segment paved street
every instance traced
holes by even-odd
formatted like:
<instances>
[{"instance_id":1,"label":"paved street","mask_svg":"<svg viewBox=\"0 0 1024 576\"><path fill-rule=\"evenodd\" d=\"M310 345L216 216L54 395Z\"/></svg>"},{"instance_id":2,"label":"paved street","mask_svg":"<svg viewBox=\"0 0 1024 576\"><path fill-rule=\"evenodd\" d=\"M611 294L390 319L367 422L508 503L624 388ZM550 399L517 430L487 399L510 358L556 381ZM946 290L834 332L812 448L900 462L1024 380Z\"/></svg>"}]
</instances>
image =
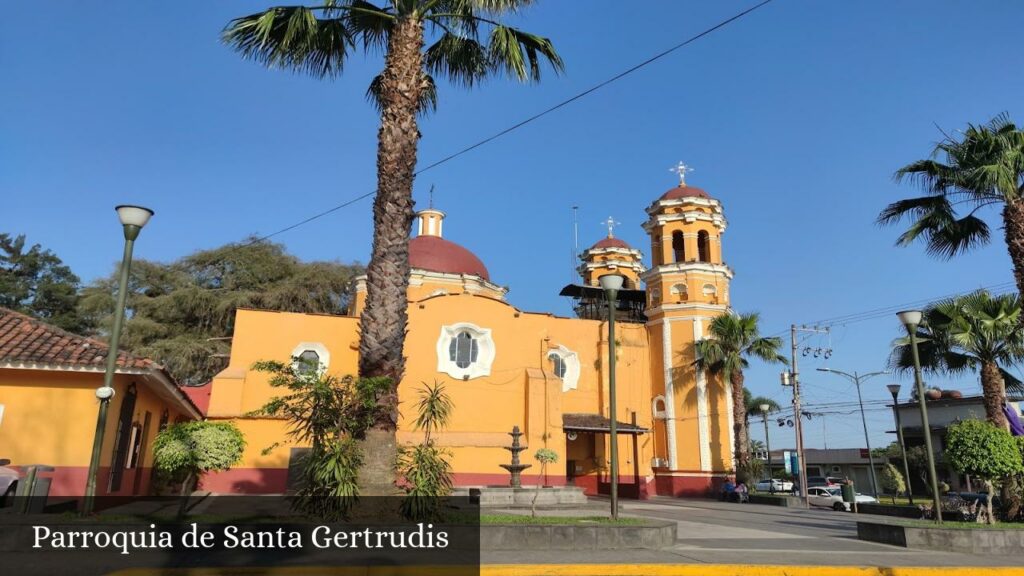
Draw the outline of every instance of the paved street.
<instances>
[{"instance_id":1,"label":"paved street","mask_svg":"<svg viewBox=\"0 0 1024 576\"><path fill-rule=\"evenodd\" d=\"M856 538L856 515L824 509L803 510L751 504L735 504L706 500L684 500L669 498L657 498L642 502L626 501L621 502L623 515L648 517L676 521L678 526L678 541L671 550L593 551L576 553L561 551L533 551L525 556L522 552L483 552L484 563L510 563L528 561L534 563L679 563L845 565L902 566L996 566L1019 565L1021 559L914 550L862 541ZM601 515L607 511L607 501L592 499L587 511L561 512L567 515Z\"/></svg>"}]
</instances>

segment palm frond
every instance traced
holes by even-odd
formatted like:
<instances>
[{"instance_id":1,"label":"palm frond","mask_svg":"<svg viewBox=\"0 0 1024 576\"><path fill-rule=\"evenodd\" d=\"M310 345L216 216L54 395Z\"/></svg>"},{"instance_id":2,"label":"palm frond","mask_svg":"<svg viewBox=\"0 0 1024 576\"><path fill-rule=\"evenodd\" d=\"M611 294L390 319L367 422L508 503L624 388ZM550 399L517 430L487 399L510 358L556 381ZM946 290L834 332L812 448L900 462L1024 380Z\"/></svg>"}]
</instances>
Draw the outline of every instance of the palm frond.
<instances>
[{"instance_id":1,"label":"palm frond","mask_svg":"<svg viewBox=\"0 0 1024 576\"><path fill-rule=\"evenodd\" d=\"M876 221L880 225L887 225L897 223L905 217L922 219L936 212L947 214L952 214L952 206L946 197L934 195L901 200L890 204L880 213Z\"/></svg>"},{"instance_id":2,"label":"palm frond","mask_svg":"<svg viewBox=\"0 0 1024 576\"><path fill-rule=\"evenodd\" d=\"M990 240L990 232L988 224L981 219L973 215L967 216L947 222L936 228L927 229L927 243L926 250L929 254L949 259L957 255L966 253L975 248L988 244Z\"/></svg>"},{"instance_id":3,"label":"palm frond","mask_svg":"<svg viewBox=\"0 0 1024 576\"><path fill-rule=\"evenodd\" d=\"M349 29L352 30L353 34L362 40L363 48L369 50L374 49L383 51L387 45L388 37L393 27L395 19L389 8L381 8L365 0L351 0L348 4L349 8L345 13Z\"/></svg>"},{"instance_id":4,"label":"palm frond","mask_svg":"<svg viewBox=\"0 0 1024 576\"><path fill-rule=\"evenodd\" d=\"M232 20L223 31L222 40L246 58L251 59L268 67L290 69L307 73L316 77L330 77L340 74L353 42L352 34L347 27L345 17L318 19L310 8L302 6L278 7Z\"/></svg>"},{"instance_id":5,"label":"palm frond","mask_svg":"<svg viewBox=\"0 0 1024 576\"><path fill-rule=\"evenodd\" d=\"M541 73L540 56L544 57L556 72L562 72L564 65L549 39L538 36L503 25L495 25L491 31L488 46L488 53L491 66L521 81L539 81Z\"/></svg>"},{"instance_id":6,"label":"palm frond","mask_svg":"<svg viewBox=\"0 0 1024 576\"><path fill-rule=\"evenodd\" d=\"M458 84L472 86L477 82L487 76L492 69L491 62L486 48L474 39L446 32L432 45L424 53L424 65L430 73L443 75Z\"/></svg>"}]
</instances>

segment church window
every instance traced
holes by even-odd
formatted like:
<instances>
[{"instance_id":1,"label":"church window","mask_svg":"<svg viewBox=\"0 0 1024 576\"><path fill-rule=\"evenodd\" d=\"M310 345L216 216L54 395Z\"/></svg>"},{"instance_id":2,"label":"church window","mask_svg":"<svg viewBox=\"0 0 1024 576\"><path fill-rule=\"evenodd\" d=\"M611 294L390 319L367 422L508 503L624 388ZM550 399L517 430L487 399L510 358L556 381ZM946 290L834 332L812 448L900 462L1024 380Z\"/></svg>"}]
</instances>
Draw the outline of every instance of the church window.
<instances>
[{"instance_id":1,"label":"church window","mask_svg":"<svg viewBox=\"0 0 1024 576\"><path fill-rule=\"evenodd\" d=\"M578 355L573 351L561 345L549 351L547 357L551 362L553 372L562 382L562 391L566 392L577 388L580 372L580 363Z\"/></svg>"},{"instance_id":2,"label":"church window","mask_svg":"<svg viewBox=\"0 0 1024 576\"><path fill-rule=\"evenodd\" d=\"M470 323L459 323L442 326L437 344L438 371L459 379L467 379L490 375L492 365L495 355L495 345L489 329L482 328Z\"/></svg>"},{"instance_id":3,"label":"church window","mask_svg":"<svg viewBox=\"0 0 1024 576\"><path fill-rule=\"evenodd\" d=\"M476 362L479 354L479 348L477 343L469 332L460 332L451 342L449 346L449 360L454 363L458 368L468 368L472 363Z\"/></svg>"},{"instance_id":4,"label":"church window","mask_svg":"<svg viewBox=\"0 0 1024 576\"><path fill-rule=\"evenodd\" d=\"M710 237L708 232L703 230L698 233L698 244L699 260L702 262L710 262Z\"/></svg>"},{"instance_id":5,"label":"church window","mask_svg":"<svg viewBox=\"0 0 1024 576\"><path fill-rule=\"evenodd\" d=\"M560 379L564 379L566 374L566 365L564 359L558 354L553 352L548 355L548 357L552 362L552 369L555 375Z\"/></svg>"},{"instance_id":6,"label":"church window","mask_svg":"<svg viewBox=\"0 0 1024 576\"><path fill-rule=\"evenodd\" d=\"M709 283L704 285L702 291L705 296L713 296L717 294L717 288L712 284Z\"/></svg>"},{"instance_id":7,"label":"church window","mask_svg":"<svg viewBox=\"0 0 1024 576\"><path fill-rule=\"evenodd\" d=\"M672 247L674 255L674 262L685 262L685 252L684 237L682 231L675 231L672 235Z\"/></svg>"},{"instance_id":8,"label":"church window","mask_svg":"<svg viewBox=\"0 0 1024 576\"><path fill-rule=\"evenodd\" d=\"M670 290L671 294L676 296L678 300L686 300L688 293L687 285L683 283L677 283L672 286Z\"/></svg>"},{"instance_id":9,"label":"church window","mask_svg":"<svg viewBox=\"0 0 1024 576\"><path fill-rule=\"evenodd\" d=\"M306 375L315 373L319 370L320 362L320 358L316 351L312 350L304 350L298 357L298 361L297 361L299 373Z\"/></svg>"},{"instance_id":10,"label":"church window","mask_svg":"<svg viewBox=\"0 0 1024 576\"><path fill-rule=\"evenodd\" d=\"M652 414L655 419L662 419L666 418L666 401L663 395L658 395L653 399L652 404Z\"/></svg>"},{"instance_id":11,"label":"church window","mask_svg":"<svg viewBox=\"0 0 1024 576\"><path fill-rule=\"evenodd\" d=\"M296 372L303 375L321 374L327 369L330 359L330 354L326 347L321 343L317 342L302 342L293 349L292 354L292 369Z\"/></svg>"},{"instance_id":12,"label":"church window","mask_svg":"<svg viewBox=\"0 0 1024 576\"><path fill-rule=\"evenodd\" d=\"M652 306L657 306L660 302L661 296L659 288L653 288L650 292L650 300Z\"/></svg>"}]
</instances>

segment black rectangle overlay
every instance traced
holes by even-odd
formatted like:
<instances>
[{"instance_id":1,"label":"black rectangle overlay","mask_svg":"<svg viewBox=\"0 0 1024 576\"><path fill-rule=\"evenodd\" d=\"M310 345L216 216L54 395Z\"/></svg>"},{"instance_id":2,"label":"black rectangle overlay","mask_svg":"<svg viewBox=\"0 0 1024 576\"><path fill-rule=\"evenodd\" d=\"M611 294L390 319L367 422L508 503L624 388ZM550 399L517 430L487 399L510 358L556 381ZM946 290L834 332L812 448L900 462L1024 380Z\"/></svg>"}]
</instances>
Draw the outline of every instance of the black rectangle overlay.
<instances>
[{"instance_id":1,"label":"black rectangle overlay","mask_svg":"<svg viewBox=\"0 0 1024 576\"><path fill-rule=\"evenodd\" d=\"M389 574L441 574L459 576L478 576L480 563L480 509L471 499L451 497L424 501L416 509L430 514L410 518L408 503L404 497L361 497L342 519L326 521L296 512L291 496L194 496L189 499L185 516L179 517L181 498L101 498L96 500L96 513L86 517L73 510L25 513L37 508L16 500L0 511L0 553L4 574L87 575L110 574L132 569L149 569L144 574L181 574L183 568L221 568L228 574L231 568L263 568L246 574L286 574L289 567L322 568L322 574L347 574L343 567L393 567ZM326 509L338 509L326 502Z\"/></svg>"}]
</instances>

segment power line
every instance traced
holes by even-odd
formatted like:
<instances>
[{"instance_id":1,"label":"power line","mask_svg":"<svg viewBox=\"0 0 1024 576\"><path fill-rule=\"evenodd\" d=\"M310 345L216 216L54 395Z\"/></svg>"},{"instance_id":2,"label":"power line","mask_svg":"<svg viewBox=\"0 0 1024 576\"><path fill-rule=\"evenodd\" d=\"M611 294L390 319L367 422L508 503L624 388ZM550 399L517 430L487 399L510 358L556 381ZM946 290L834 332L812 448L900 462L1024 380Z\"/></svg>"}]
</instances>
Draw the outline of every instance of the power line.
<instances>
[{"instance_id":1,"label":"power line","mask_svg":"<svg viewBox=\"0 0 1024 576\"><path fill-rule=\"evenodd\" d=\"M899 304L828 318L803 323L800 325L827 327L857 323L883 317L916 306L966 295L980 290L984 290L999 294L1016 290L1016 283L1012 280L970 290L916 300ZM788 332L789 327L769 334L769 336L778 336Z\"/></svg>"},{"instance_id":2,"label":"power line","mask_svg":"<svg viewBox=\"0 0 1024 576\"><path fill-rule=\"evenodd\" d=\"M740 19L773 1L774 0L763 0L763 1L726 19L679 43L615 75L544 110L514 124L496 133L415 171L414 177L444 164L538 120L651 64L676 51ZM254 239L244 244L239 244L238 249L251 246L319 219L374 195L378 190L374 190L353 198L274 232Z\"/></svg>"}]
</instances>

